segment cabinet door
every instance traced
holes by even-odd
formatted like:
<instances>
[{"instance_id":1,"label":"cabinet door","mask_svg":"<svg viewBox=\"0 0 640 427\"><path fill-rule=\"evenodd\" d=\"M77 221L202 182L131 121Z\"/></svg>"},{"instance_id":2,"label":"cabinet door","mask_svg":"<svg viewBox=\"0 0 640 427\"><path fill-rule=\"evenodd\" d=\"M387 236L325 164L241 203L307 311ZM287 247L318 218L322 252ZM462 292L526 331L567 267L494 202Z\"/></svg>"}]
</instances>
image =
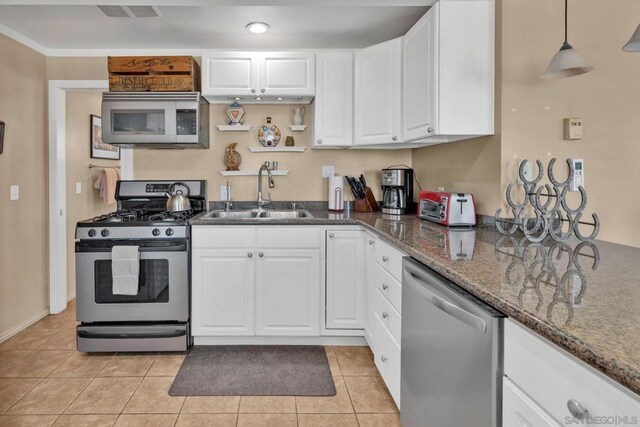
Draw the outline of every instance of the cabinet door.
<instances>
[{"instance_id":1,"label":"cabinet door","mask_svg":"<svg viewBox=\"0 0 640 427\"><path fill-rule=\"evenodd\" d=\"M250 52L221 52L213 52L203 55L202 60L202 91L203 95L218 96L251 96L257 94L258 90L258 78L259 66L258 62L260 58L256 53Z\"/></svg>"},{"instance_id":2,"label":"cabinet door","mask_svg":"<svg viewBox=\"0 0 640 427\"><path fill-rule=\"evenodd\" d=\"M320 275L321 277L319 250L263 250L259 249L257 261L256 298L256 335L301 335L306 336L319 335Z\"/></svg>"},{"instance_id":3,"label":"cabinet door","mask_svg":"<svg viewBox=\"0 0 640 427\"><path fill-rule=\"evenodd\" d=\"M330 147L347 147L352 145L353 137L353 54L341 52L335 53L319 53L316 57L316 93L314 102L315 106L314 135L313 146L317 148Z\"/></svg>"},{"instance_id":4,"label":"cabinet door","mask_svg":"<svg viewBox=\"0 0 640 427\"><path fill-rule=\"evenodd\" d=\"M506 377L503 378L503 407L502 405L503 416L502 425L512 427L557 427L561 425L557 422L521 390Z\"/></svg>"},{"instance_id":5,"label":"cabinet door","mask_svg":"<svg viewBox=\"0 0 640 427\"><path fill-rule=\"evenodd\" d=\"M355 132L354 145L387 144L401 142L402 134L401 112L402 107L401 96L402 87L401 80L402 57L401 59L402 39L398 38L360 50L355 55Z\"/></svg>"},{"instance_id":6,"label":"cabinet door","mask_svg":"<svg viewBox=\"0 0 640 427\"><path fill-rule=\"evenodd\" d=\"M192 328L194 336L237 335L254 335L254 299L255 267L254 254L252 248L247 250L193 250L192 255Z\"/></svg>"},{"instance_id":7,"label":"cabinet door","mask_svg":"<svg viewBox=\"0 0 640 427\"><path fill-rule=\"evenodd\" d=\"M363 329L365 321L364 303L365 295L365 233L361 231L327 231L326 258L326 329Z\"/></svg>"},{"instance_id":8,"label":"cabinet door","mask_svg":"<svg viewBox=\"0 0 640 427\"><path fill-rule=\"evenodd\" d=\"M436 122L436 112L438 97L436 89L438 50L438 17L439 3L436 3L407 33L403 38L403 47L402 51L403 59L403 132L403 140L406 142L431 136L437 133Z\"/></svg>"},{"instance_id":9,"label":"cabinet door","mask_svg":"<svg viewBox=\"0 0 640 427\"><path fill-rule=\"evenodd\" d=\"M311 52L263 52L260 64L260 94L269 95L296 96L313 96L315 92L315 66L314 62L315 54Z\"/></svg>"}]
</instances>

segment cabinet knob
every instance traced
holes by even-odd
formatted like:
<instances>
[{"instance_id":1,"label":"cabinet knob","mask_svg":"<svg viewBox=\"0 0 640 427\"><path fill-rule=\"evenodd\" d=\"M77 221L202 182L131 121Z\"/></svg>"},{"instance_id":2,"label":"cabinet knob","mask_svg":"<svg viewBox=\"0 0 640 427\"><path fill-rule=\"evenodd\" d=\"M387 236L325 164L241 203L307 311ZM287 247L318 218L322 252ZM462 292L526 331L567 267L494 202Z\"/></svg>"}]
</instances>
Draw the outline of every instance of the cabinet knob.
<instances>
[{"instance_id":1,"label":"cabinet knob","mask_svg":"<svg viewBox=\"0 0 640 427\"><path fill-rule=\"evenodd\" d=\"M322 139L318 139L317 142L318 144L322 144Z\"/></svg>"},{"instance_id":2,"label":"cabinet knob","mask_svg":"<svg viewBox=\"0 0 640 427\"><path fill-rule=\"evenodd\" d=\"M588 410L579 402L570 398L567 403L568 410L575 419L581 420L586 418L588 414Z\"/></svg>"},{"instance_id":3,"label":"cabinet knob","mask_svg":"<svg viewBox=\"0 0 640 427\"><path fill-rule=\"evenodd\" d=\"M255 93L257 91L255 89L251 89L251 93Z\"/></svg>"},{"instance_id":4,"label":"cabinet knob","mask_svg":"<svg viewBox=\"0 0 640 427\"><path fill-rule=\"evenodd\" d=\"M392 139L393 141L397 141L397 136L393 136Z\"/></svg>"},{"instance_id":5,"label":"cabinet knob","mask_svg":"<svg viewBox=\"0 0 640 427\"><path fill-rule=\"evenodd\" d=\"M259 257L263 257L264 255L264 253L263 252L259 252L258 255Z\"/></svg>"},{"instance_id":6,"label":"cabinet knob","mask_svg":"<svg viewBox=\"0 0 640 427\"><path fill-rule=\"evenodd\" d=\"M261 93L265 93L265 89L261 89Z\"/></svg>"},{"instance_id":7,"label":"cabinet knob","mask_svg":"<svg viewBox=\"0 0 640 427\"><path fill-rule=\"evenodd\" d=\"M434 131L432 127L428 127L427 130L428 133L433 133L433 131Z\"/></svg>"},{"instance_id":8,"label":"cabinet knob","mask_svg":"<svg viewBox=\"0 0 640 427\"><path fill-rule=\"evenodd\" d=\"M388 313L384 312L382 314L382 318L385 319L387 319L389 317Z\"/></svg>"},{"instance_id":9,"label":"cabinet knob","mask_svg":"<svg viewBox=\"0 0 640 427\"><path fill-rule=\"evenodd\" d=\"M389 286L385 283L382 284L382 289L386 291L387 290L389 289Z\"/></svg>"},{"instance_id":10,"label":"cabinet knob","mask_svg":"<svg viewBox=\"0 0 640 427\"><path fill-rule=\"evenodd\" d=\"M334 238L334 233L330 233L329 236L330 238Z\"/></svg>"},{"instance_id":11,"label":"cabinet knob","mask_svg":"<svg viewBox=\"0 0 640 427\"><path fill-rule=\"evenodd\" d=\"M369 245L373 246L371 245L374 245L374 241L373 240L369 240L368 244L369 242Z\"/></svg>"},{"instance_id":12,"label":"cabinet knob","mask_svg":"<svg viewBox=\"0 0 640 427\"><path fill-rule=\"evenodd\" d=\"M251 252L250 252L246 255L250 258L254 257L253 256L253 253Z\"/></svg>"},{"instance_id":13,"label":"cabinet knob","mask_svg":"<svg viewBox=\"0 0 640 427\"><path fill-rule=\"evenodd\" d=\"M387 262L388 261L388 257L384 256L383 255L382 260L383 262Z\"/></svg>"},{"instance_id":14,"label":"cabinet knob","mask_svg":"<svg viewBox=\"0 0 640 427\"><path fill-rule=\"evenodd\" d=\"M381 361L384 363L388 362L387 361L387 357L383 355L381 355Z\"/></svg>"}]
</instances>

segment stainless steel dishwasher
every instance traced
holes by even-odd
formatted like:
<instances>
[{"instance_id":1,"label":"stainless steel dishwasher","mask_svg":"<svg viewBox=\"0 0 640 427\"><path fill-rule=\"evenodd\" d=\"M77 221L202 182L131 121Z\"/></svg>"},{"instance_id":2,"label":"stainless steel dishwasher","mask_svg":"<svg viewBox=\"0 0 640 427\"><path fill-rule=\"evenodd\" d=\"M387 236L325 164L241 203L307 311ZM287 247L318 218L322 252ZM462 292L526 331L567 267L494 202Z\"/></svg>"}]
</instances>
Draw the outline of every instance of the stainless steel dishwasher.
<instances>
[{"instance_id":1,"label":"stainless steel dishwasher","mask_svg":"<svg viewBox=\"0 0 640 427\"><path fill-rule=\"evenodd\" d=\"M403 259L402 300L401 396L401 419L403 427L492 427L501 425L502 356L503 322L504 315L415 260L407 257Z\"/></svg>"}]
</instances>

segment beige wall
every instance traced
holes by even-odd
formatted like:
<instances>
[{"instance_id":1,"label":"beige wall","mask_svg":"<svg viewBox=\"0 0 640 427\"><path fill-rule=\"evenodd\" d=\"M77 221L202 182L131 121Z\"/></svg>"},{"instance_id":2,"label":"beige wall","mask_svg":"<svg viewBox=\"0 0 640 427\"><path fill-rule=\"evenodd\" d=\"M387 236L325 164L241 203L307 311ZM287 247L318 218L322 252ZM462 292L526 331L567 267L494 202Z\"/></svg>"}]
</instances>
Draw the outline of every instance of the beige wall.
<instances>
[{"instance_id":1,"label":"beige wall","mask_svg":"<svg viewBox=\"0 0 640 427\"><path fill-rule=\"evenodd\" d=\"M75 252L74 247L76 222L115 210L115 204L106 205L93 185L99 169L88 169L90 163L112 167L120 165L120 161L100 159L91 159L90 154L90 114L101 115L101 91L71 91L66 93L66 194L67 216L67 287L68 295L75 295ZM76 194L76 182L80 182L82 189L80 194Z\"/></svg>"},{"instance_id":2,"label":"beige wall","mask_svg":"<svg viewBox=\"0 0 640 427\"><path fill-rule=\"evenodd\" d=\"M589 202L585 213L597 212L601 220L600 239L640 247L640 203L635 198L640 177L640 145L637 140L640 132L640 80L640 54L624 53L621 48L638 24L640 5L636 0L620 0L615 7L602 7L602 2L587 0L570 4L569 41L596 68L592 73L568 79L544 80L540 78L552 56L560 47L563 34L563 7L555 0L512 0L498 3L498 32L503 34L496 71L502 75L497 86L496 108L500 109L501 123L496 126L498 143L482 139L414 150L414 166L422 176L434 176L432 185L429 179L421 178L430 188L439 184L460 191L475 190L481 213L493 215L499 206L508 184L515 181L517 161L521 159L540 159L546 164L552 156L559 159L557 176L564 178L567 172L564 161L567 157L584 159L586 184ZM582 117L584 138L580 141L564 141L562 135L562 120L566 117ZM500 146L500 182L495 184L496 150ZM496 185L500 199L495 199Z\"/></svg>"},{"instance_id":3,"label":"beige wall","mask_svg":"<svg viewBox=\"0 0 640 427\"><path fill-rule=\"evenodd\" d=\"M47 181L46 110L46 60L44 56L0 34L0 119L6 123L4 151L0 156L0 336L20 324L42 313L48 306ZM20 200L10 201L10 185L20 185Z\"/></svg>"},{"instance_id":4,"label":"beige wall","mask_svg":"<svg viewBox=\"0 0 640 427\"><path fill-rule=\"evenodd\" d=\"M108 80L107 61L107 57L47 57L47 80Z\"/></svg>"},{"instance_id":5,"label":"beige wall","mask_svg":"<svg viewBox=\"0 0 640 427\"><path fill-rule=\"evenodd\" d=\"M337 174L358 175L362 172L377 196L381 197L379 189L379 170L385 166L401 164L411 165L411 150L311 150L312 106L306 106L305 122L308 126L306 132L291 132L288 126L292 121L294 106L278 105L245 105L246 123L254 125L250 132L219 132L214 124L224 123L226 105L211 105L211 142L209 150L136 150L134 156L134 172L136 179L175 179L188 178L208 180L210 200L219 200L219 187L228 179L231 185L233 200L255 200L257 177L222 177L218 171L224 170L223 157L226 146L232 142L238 142L236 149L243 157L241 170L257 170L264 161L279 161L279 169L289 169L289 176L274 177L276 187L270 190L273 200L327 200L326 179L321 178L321 165L335 165ZM258 125L264 124L269 115L282 131L282 146L287 135L294 135L296 146L307 146L305 153L251 153L247 147L260 145L257 138ZM344 189L348 199L352 199L350 190Z\"/></svg>"}]
</instances>

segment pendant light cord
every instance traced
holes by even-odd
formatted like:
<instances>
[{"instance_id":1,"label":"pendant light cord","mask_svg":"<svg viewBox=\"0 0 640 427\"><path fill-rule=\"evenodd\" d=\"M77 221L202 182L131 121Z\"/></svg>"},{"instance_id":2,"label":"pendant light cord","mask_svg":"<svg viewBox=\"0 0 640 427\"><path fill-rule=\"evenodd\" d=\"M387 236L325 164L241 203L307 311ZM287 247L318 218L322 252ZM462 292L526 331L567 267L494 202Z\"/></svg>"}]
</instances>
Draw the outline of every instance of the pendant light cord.
<instances>
[{"instance_id":1,"label":"pendant light cord","mask_svg":"<svg viewBox=\"0 0 640 427\"><path fill-rule=\"evenodd\" d=\"M564 42L567 43L568 43L568 0L565 0L565 35Z\"/></svg>"}]
</instances>

